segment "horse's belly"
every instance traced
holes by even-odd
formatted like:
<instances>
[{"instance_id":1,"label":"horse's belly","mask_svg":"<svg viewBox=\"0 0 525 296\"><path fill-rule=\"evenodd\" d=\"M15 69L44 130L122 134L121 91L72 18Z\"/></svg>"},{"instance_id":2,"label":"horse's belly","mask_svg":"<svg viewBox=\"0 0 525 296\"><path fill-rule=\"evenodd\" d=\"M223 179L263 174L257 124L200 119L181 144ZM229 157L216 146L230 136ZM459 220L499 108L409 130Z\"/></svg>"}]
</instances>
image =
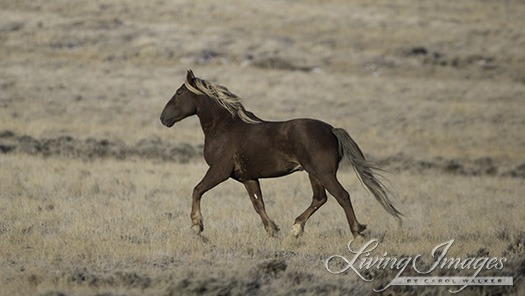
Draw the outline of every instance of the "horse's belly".
<instances>
[{"instance_id":1,"label":"horse's belly","mask_svg":"<svg viewBox=\"0 0 525 296\"><path fill-rule=\"evenodd\" d=\"M262 155L258 157L248 157L237 152L234 156L234 167L233 176L235 179L242 180L264 178L271 178L283 176L290 174L294 172L303 170L302 166L297 162L290 159L286 159L286 157L271 157Z\"/></svg>"}]
</instances>

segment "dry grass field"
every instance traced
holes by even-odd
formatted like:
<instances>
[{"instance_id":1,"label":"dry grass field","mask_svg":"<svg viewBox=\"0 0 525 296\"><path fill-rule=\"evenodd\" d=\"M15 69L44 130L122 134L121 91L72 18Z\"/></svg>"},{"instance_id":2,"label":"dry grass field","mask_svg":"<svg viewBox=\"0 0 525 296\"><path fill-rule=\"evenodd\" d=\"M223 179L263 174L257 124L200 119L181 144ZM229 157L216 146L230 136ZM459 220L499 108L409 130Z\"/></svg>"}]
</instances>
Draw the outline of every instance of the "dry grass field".
<instances>
[{"instance_id":1,"label":"dry grass field","mask_svg":"<svg viewBox=\"0 0 525 296\"><path fill-rule=\"evenodd\" d=\"M447 256L458 258L507 258L502 269L483 270L478 276L513 276L514 286L469 286L460 295L525 295L525 234L525 3L521 1L364 1L244 1L226 0L214 4L201 1L68 1L0 0L0 295L450 295L451 286L393 286L378 294L374 291L394 278L395 270L371 270L366 274L375 280L367 283L351 270L341 274L331 274L324 265L330 255L352 256L346 245L352 238L342 210L332 197L307 223L304 235L296 240L289 232L294 220L311 202L311 189L305 172L261 182L268 213L282 229L278 238L268 238L241 184L229 180L206 194L202 202L205 230L200 238L190 231L191 191L208 168L202 158L203 137L197 118L187 119L168 130L159 121L160 111L184 79L186 69L192 68L197 76L222 84L243 98L245 107L267 121L302 117L317 118L348 130L368 157L386 169L395 205L406 215L400 227L362 187L350 166L343 164L338 176L350 193L359 222L368 224L366 237L356 242L356 247L376 238L380 243L371 256L410 257L421 255L427 268L433 261L431 250L438 245L454 239ZM470 276L474 270L440 270L432 276Z\"/></svg>"}]
</instances>

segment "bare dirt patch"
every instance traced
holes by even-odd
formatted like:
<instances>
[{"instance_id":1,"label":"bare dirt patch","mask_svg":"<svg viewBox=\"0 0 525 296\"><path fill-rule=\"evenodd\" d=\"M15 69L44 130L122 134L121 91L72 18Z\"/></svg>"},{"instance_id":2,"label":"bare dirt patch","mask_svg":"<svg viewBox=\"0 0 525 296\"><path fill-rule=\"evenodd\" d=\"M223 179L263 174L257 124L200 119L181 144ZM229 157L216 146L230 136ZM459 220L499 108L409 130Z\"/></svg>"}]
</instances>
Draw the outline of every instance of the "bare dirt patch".
<instances>
[{"instance_id":1,"label":"bare dirt patch","mask_svg":"<svg viewBox=\"0 0 525 296\"><path fill-rule=\"evenodd\" d=\"M27 135L18 135L10 131L2 131L0 135L0 152L5 154L14 153L21 153L46 157L55 156L88 160L111 158L122 160L135 158L178 162L183 163L202 158L203 145L192 145L188 143L178 144L167 143L159 138L149 139L143 139L134 144L126 144L125 142L108 139L96 139L90 138L82 140L67 136L52 138L37 139ZM472 160L466 159L447 159L439 157L424 160L411 158L406 155L400 154L381 159L375 159L375 162L388 171L393 172L411 171L415 173L420 173L426 171L433 171L441 173L469 176L495 176L521 178L525 178L525 163L514 165L503 162L498 163L489 157L480 158Z\"/></svg>"},{"instance_id":2,"label":"bare dirt patch","mask_svg":"<svg viewBox=\"0 0 525 296\"><path fill-rule=\"evenodd\" d=\"M144 139L139 141L134 145L129 145L123 142L110 139L100 139L88 138L83 140L77 139L71 136L62 136L55 138L51 138L37 139L27 135L17 135L9 131L0 132L0 152L5 154L12 153L19 153L42 156L44 157L55 156L70 158L79 158L85 160L112 158L120 160L136 158L181 162L184 163L199 156L202 157L202 146L198 146L194 147L189 144L182 144L176 145L167 143L158 138L152 139Z\"/></svg>"}]
</instances>

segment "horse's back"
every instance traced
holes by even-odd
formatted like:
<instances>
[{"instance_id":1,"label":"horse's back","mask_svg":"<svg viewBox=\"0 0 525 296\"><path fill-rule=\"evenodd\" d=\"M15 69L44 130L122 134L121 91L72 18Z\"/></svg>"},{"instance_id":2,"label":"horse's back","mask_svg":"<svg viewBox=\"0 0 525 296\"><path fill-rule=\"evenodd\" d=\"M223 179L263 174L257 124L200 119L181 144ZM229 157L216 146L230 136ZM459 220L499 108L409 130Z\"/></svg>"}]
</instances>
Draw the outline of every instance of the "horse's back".
<instances>
[{"instance_id":1,"label":"horse's back","mask_svg":"<svg viewBox=\"0 0 525 296\"><path fill-rule=\"evenodd\" d=\"M244 125L246 128L238 130L234 140L238 141L241 146L256 146L260 149L277 150L285 150L295 154L295 150L303 148L311 149L318 146L321 148L328 148L337 147L337 140L332 131L334 128L329 124L319 120L303 118L284 121L273 121L250 125Z\"/></svg>"}]
</instances>

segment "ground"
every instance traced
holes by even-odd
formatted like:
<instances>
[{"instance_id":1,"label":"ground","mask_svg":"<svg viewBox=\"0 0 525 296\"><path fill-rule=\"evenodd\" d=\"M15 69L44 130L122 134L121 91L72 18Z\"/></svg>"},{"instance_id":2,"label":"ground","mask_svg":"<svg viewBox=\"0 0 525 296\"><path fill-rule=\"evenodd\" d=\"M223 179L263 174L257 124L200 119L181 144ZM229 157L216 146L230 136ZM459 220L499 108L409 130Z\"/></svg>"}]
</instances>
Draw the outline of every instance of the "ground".
<instances>
[{"instance_id":1,"label":"ground","mask_svg":"<svg viewBox=\"0 0 525 296\"><path fill-rule=\"evenodd\" d=\"M524 294L525 139L523 135L525 87L525 4L521 1L286 1L222 1L218 4L189 1L3 1L0 5L0 218L0 295L378 295L374 292L396 276L392 268L366 270L365 276L375 281L365 282L353 269L337 275L328 271L345 267L345 261L327 260L334 255L352 259L348 244L352 238L342 210L332 197L307 223L304 235L296 239L289 233L296 217L309 205L312 193L305 173L261 182L268 214L282 228L278 238L268 238L242 185L230 180L204 195L202 206L205 229L201 238L190 231L191 191L208 169L202 158L203 137L197 118L189 118L167 130L158 119L165 104L184 80L186 69L193 69L196 76L222 84L241 97L246 108L267 121L304 117L320 119L347 130L359 144L367 157L384 168L394 204L405 215L401 226L362 187L349 164L342 164L338 177L350 193L358 220L368 225L366 236L351 244L357 247L376 239L379 245L369 256L381 258L413 258L421 254L421 269L429 269L435 257L430 256L436 246L454 240L446 255L452 258L495 258L502 261L501 268L483 268L479 276L513 277L514 286L470 286L458 293L463 295ZM379 294L398 295L450 294L454 286L392 286ZM432 276L470 276L476 268L434 270ZM418 275L411 267L403 275Z\"/></svg>"}]
</instances>

